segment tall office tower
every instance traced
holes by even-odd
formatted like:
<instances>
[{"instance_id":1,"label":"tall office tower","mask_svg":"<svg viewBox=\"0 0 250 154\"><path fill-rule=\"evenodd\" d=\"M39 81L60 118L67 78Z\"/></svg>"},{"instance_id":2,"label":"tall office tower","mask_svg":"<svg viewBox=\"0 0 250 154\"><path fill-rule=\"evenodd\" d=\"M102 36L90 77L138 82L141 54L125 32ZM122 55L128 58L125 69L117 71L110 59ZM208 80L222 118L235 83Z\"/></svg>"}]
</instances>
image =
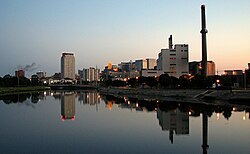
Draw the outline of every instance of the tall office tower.
<instances>
[{"instance_id":1,"label":"tall office tower","mask_svg":"<svg viewBox=\"0 0 250 154\"><path fill-rule=\"evenodd\" d=\"M169 39L170 43L169 42L169 46L171 49L161 49L161 51L158 55L157 64L157 69L162 71L170 76L179 77L182 75L188 74L189 70L188 57L188 44L177 44L172 48L172 34Z\"/></svg>"},{"instance_id":2,"label":"tall office tower","mask_svg":"<svg viewBox=\"0 0 250 154\"><path fill-rule=\"evenodd\" d=\"M62 79L67 78L69 78L73 80L75 79L75 58L73 53L62 53L61 62L61 77Z\"/></svg>"}]
</instances>

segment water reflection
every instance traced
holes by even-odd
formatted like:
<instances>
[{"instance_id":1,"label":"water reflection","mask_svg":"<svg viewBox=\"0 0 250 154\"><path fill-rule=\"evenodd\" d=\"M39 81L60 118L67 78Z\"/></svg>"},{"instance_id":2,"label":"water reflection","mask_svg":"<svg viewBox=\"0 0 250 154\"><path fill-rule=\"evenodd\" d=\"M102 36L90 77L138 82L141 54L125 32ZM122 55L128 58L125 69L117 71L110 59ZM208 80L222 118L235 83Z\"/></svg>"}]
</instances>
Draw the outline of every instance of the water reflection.
<instances>
[{"instance_id":1,"label":"water reflection","mask_svg":"<svg viewBox=\"0 0 250 154\"><path fill-rule=\"evenodd\" d=\"M84 116L82 114L82 110L77 111L77 107L82 108L86 111L91 107L95 107L96 111L107 110L127 109L141 113L140 115L152 115L153 119L160 125L156 124L156 128L157 132L152 132L153 135L159 138L156 134L159 132L164 133L169 136L169 142L172 147L176 147L178 143L178 136L188 136L188 138L192 138L194 127L198 127L201 126L201 133L197 135L199 136L198 148L204 152L202 153L208 153L208 149L211 152L215 145L211 140L214 140L213 131L209 136L209 132L215 123L211 123L211 119L228 121L233 118L236 112L239 112L243 115L237 120L250 120L249 116L250 106L244 105L228 104L219 105L208 103L202 103L198 104L185 102L174 102L166 101L164 102L156 100L142 100L126 97L117 97L102 95L101 97L96 91L77 91L73 92L67 91L47 91L47 92L0 96L0 101L6 104L19 103L23 103L28 100L35 105L39 105L47 100L51 100L47 102L56 102L54 106L56 108L61 107L61 115L60 110L50 110L57 121L59 127L62 123L58 117L60 114L63 121L65 120L69 121L74 120L76 116L78 120L74 122L75 130L79 127L82 127L82 130L86 129L87 127L82 125ZM84 111L84 114L96 114L96 116L91 115L90 122L88 119L84 119L84 123L89 123L88 127L91 126L91 120L95 119L97 123L103 120L102 126L110 129L109 126L105 126L105 119L109 119L111 118L100 118L100 116L108 116L103 112L97 114L90 111L88 113ZM195 117L200 117L201 121L192 128L193 124L189 122ZM122 120L127 118L125 115L129 114L129 112L122 112L122 117L118 117ZM119 116L120 112L112 112L109 116L113 115ZM43 105L45 111L47 111L50 104ZM63 126L70 125L73 123L63 123ZM95 130L101 136L105 136L99 131ZM108 125L113 125L112 120L110 120ZM120 124L116 122L112 128ZM120 130L116 132L116 135L121 133ZM164 135L163 141L168 140ZM17 120L12 120L15 125ZM116 129L112 129L112 133L114 133ZM31 112L35 118L34 112ZM129 129L135 126L132 125ZM132 114L136 116L139 114ZM53 119L52 117L47 119ZM95 129L92 128L88 130ZM145 119L151 122L150 120ZM57 100L59 101L52 101Z\"/></svg>"},{"instance_id":2,"label":"water reflection","mask_svg":"<svg viewBox=\"0 0 250 154\"><path fill-rule=\"evenodd\" d=\"M100 103L100 95L98 93L94 92L80 92L76 95L78 95L78 100L79 102L84 104L95 105Z\"/></svg>"},{"instance_id":3,"label":"water reflection","mask_svg":"<svg viewBox=\"0 0 250 154\"><path fill-rule=\"evenodd\" d=\"M162 129L162 131L169 131L169 139L172 144L174 143L174 135L189 135L189 116L196 117L202 116L201 123L202 128L201 135L201 145L203 154L207 154L209 149L208 140L209 142L209 138L208 132L209 134L208 118L212 116L213 113L216 113L216 115L223 115L225 119L230 120L228 119L232 116L232 112L244 112L243 119L244 121L246 118L246 113L248 113L250 118L249 110L250 112L250 106L239 105L231 104L221 105L202 103L199 104L195 103L181 102L183 103L177 102L162 102L155 100L141 100L133 99L125 97L123 98L119 97L107 96L102 96L103 100L108 104L120 104L119 107L124 108L135 109L136 111L157 112L157 118Z\"/></svg>"},{"instance_id":4,"label":"water reflection","mask_svg":"<svg viewBox=\"0 0 250 154\"><path fill-rule=\"evenodd\" d=\"M208 117L206 112L205 112L203 113L202 114L202 144L203 154L207 154L209 146L208 145Z\"/></svg>"},{"instance_id":5,"label":"water reflection","mask_svg":"<svg viewBox=\"0 0 250 154\"><path fill-rule=\"evenodd\" d=\"M69 119L74 120L75 118L75 93L73 92L63 92L65 93L61 93L61 115L62 121L68 120Z\"/></svg>"},{"instance_id":6,"label":"water reflection","mask_svg":"<svg viewBox=\"0 0 250 154\"><path fill-rule=\"evenodd\" d=\"M160 109L158 109L157 112L157 117L159 121L159 124L164 132L165 130L169 131L169 138L172 144L173 144L174 136L173 138L174 133L177 135L188 135L189 133L189 117L188 112L182 112L178 109L172 110L167 112Z\"/></svg>"}]
</instances>

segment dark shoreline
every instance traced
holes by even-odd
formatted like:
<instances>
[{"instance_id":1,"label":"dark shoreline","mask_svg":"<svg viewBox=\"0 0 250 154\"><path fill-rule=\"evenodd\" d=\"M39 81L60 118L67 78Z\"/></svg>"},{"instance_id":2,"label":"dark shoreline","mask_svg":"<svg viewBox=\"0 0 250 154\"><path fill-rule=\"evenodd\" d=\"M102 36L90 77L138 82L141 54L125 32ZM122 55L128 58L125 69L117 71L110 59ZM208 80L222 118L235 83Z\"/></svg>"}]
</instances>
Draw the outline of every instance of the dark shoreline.
<instances>
[{"instance_id":1,"label":"dark shoreline","mask_svg":"<svg viewBox=\"0 0 250 154\"><path fill-rule=\"evenodd\" d=\"M172 100L184 102L203 102L216 103L217 101L224 102L244 102L245 105L246 103L250 106L250 90L226 90L204 89L152 89L130 88L102 88L98 91L103 95L110 95L116 97L126 97L135 98L141 100L146 99L150 99L166 101Z\"/></svg>"},{"instance_id":2,"label":"dark shoreline","mask_svg":"<svg viewBox=\"0 0 250 154\"><path fill-rule=\"evenodd\" d=\"M50 87L40 86L33 86L31 87L1 87L0 90L0 95L5 95L16 94L25 93L34 92L38 92L43 91L50 90Z\"/></svg>"}]
</instances>

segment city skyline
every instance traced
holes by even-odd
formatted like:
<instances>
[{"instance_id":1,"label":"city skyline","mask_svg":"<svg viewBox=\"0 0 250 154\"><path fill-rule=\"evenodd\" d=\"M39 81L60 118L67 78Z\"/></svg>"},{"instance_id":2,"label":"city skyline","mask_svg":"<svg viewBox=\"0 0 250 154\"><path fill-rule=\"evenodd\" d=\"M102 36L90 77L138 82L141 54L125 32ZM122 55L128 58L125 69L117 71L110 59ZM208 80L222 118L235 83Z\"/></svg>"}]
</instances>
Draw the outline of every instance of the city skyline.
<instances>
[{"instance_id":1,"label":"city skyline","mask_svg":"<svg viewBox=\"0 0 250 154\"><path fill-rule=\"evenodd\" d=\"M160 1L121 1L109 0L104 2L96 1L73 1L75 2L63 1L22 1L11 1L1 2L0 8L0 20L2 24L0 26L0 48L1 54L0 63L1 65L0 76L7 74L13 74L21 64L24 67L35 62L36 68L32 74L40 70L45 71L50 75L56 72L60 72L60 64L58 60L62 52L74 52L76 59L76 70L93 66L97 66L102 69L110 61L115 64L125 61L149 58L156 58L161 49L168 46L167 39L170 34L173 34L175 42L189 44L189 61L201 61L200 4L206 4L206 10L207 30L208 60L213 60L216 64L217 69L220 73L224 70L229 69L242 69L247 68L247 64L250 60L250 48L248 44L250 40L250 20L248 16L250 12L250 2L246 0L240 2L232 1L223 2L199 0L201 1Z\"/></svg>"}]
</instances>

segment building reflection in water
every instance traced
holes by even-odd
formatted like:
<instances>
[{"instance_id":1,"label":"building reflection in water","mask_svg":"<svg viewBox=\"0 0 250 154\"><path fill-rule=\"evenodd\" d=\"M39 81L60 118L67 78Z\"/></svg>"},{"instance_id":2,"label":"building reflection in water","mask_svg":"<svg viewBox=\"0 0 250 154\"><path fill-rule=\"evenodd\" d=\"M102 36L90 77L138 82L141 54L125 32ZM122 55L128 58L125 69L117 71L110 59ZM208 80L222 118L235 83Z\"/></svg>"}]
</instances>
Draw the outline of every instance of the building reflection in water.
<instances>
[{"instance_id":1,"label":"building reflection in water","mask_svg":"<svg viewBox=\"0 0 250 154\"><path fill-rule=\"evenodd\" d=\"M167 112L165 111L163 111L159 108L158 107L157 113L157 117L159 121L159 123L162 128L162 130L166 130L169 131L169 138L172 144L173 144L173 137L174 133L177 135L188 135L189 133L189 116L188 112L181 112L178 108Z\"/></svg>"},{"instance_id":2,"label":"building reflection in water","mask_svg":"<svg viewBox=\"0 0 250 154\"><path fill-rule=\"evenodd\" d=\"M61 113L62 121L69 119L74 120L75 118L75 94L72 92L65 92L61 94Z\"/></svg>"},{"instance_id":3,"label":"building reflection in water","mask_svg":"<svg viewBox=\"0 0 250 154\"><path fill-rule=\"evenodd\" d=\"M96 111L98 111L98 104L100 104L100 99L101 99L99 94L96 92L82 92L77 94L80 96L78 96L78 100L80 103L92 105L96 105Z\"/></svg>"},{"instance_id":4,"label":"building reflection in water","mask_svg":"<svg viewBox=\"0 0 250 154\"><path fill-rule=\"evenodd\" d=\"M94 92L90 93L92 92L82 92L84 93L80 93L78 99L78 101L84 103L82 104L87 104L92 105L99 104L100 102L100 97L98 93Z\"/></svg>"}]
</instances>

